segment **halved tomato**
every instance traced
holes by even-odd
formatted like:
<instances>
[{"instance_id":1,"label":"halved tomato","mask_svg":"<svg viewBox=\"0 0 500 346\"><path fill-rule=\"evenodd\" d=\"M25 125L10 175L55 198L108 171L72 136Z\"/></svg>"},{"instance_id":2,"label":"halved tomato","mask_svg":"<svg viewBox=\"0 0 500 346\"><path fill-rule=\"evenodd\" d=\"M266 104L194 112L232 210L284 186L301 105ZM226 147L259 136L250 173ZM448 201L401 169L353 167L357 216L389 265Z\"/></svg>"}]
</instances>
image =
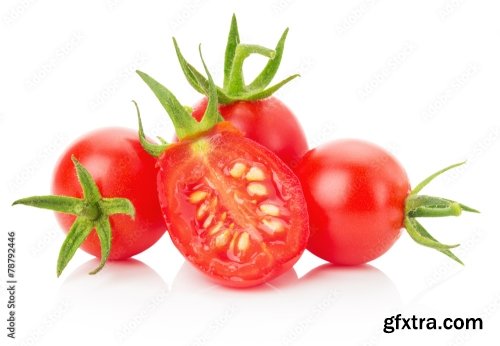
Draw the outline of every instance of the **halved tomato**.
<instances>
[{"instance_id":1,"label":"halved tomato","mask_svg":"<svg viewBox=\"0 0 500 346\"><path fill-rule=\"evenodd\" d=\"M269 150L242 136L228 122L222 122L202 136L185 140L168 148L159 158L158 186L160 202L172 240L184 256L199 269L221 283L238 287L245 287L263 283L290 269L302 253L309 237L307 209L299 181L289 168Z\"/></svg>"}]
</instances>

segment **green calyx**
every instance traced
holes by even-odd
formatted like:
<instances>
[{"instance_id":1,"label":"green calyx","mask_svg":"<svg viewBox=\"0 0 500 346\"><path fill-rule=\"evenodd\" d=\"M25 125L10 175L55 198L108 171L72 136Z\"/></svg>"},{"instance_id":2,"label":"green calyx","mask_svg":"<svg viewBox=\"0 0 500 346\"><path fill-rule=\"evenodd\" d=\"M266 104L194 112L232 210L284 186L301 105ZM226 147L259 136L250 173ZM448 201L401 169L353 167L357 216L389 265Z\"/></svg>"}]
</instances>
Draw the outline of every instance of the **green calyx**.
<instances>
[{"instance_id":1,"label":"green calyx","mask_svg":"<svg viewBox=\"0 0 500 346\"><path fill-rule=\"evenodd\" d=\"M135 217L135 210L133 205L128 199L122 198L103 198L95 182L90 174L73 156L72 160L74 164L77 176L83 191L83 199L64 196L36 196L20 199L14 202L13 205L25 205L73 215L77 216L61 247L57 263L57 276L59 277L64 269L72 258L76 251L93 230L95 229L100 242L101 250L101 258L99 266L88 274L95 274L101 270L105 264L109 256L111 249L112 232L109 217L115 214L126 214L133 218Z\"/></svg>"},{"instance_id":2,"label":"green calyx","mask_svg":"<svg viewBox=\"0 0 500 346\"><path fill-rule=\"evenodd\" d=\"M405 202L405 214L404 225L411 238L421 245L429 247L439 251L454 260L463 265L463 263L450 249L460 246L459 244L449 245L443 244L438 241L432 236L428 232L417 220L418 217L435 217L458 216L464 211L478 213L479 211L457 202L448 199L423 195L417 195L421 190L437 177L449 170L464 164L466 162L462 162L447 167L431 175L415 187L410 193Z\"/></svg>"},{"instance_id":3,"label":"green calyx","mask_svg":"<svg viewBox=\"0 0 500 346\"><path fill-rule=\"evenodd\" d=\"M223 119L218 111L217 92L216 87L208 70L202 55L200 46L199 51L200 57L208 77L206 81L208 93L208 103L203 118L198 122L191 114L190 108L183 106L177 99L171 91L147 74L141 71L136 71L137 73L153 92L169 116L174 126L177 137L181 140L187 137L191 137L209 130ZM133 101L137 112L139 127L139 137L142 147L151 155L155 157L159 156L167 149L169 145L163 138L159 137L160 144L150 142L146 138L143 127L140 112L137 103Z\"/></svg>"},{"instance_id":4,"label":"green calyx","mask_svg":"<svg viewBox=\"0 0 500 346\"><path fill-rule=\"evenodd\" d=\"M262 99L266 98L270 96L284 85L299 76L298 74L291 75L278 83L268 87L278 70L282 57L286 38L288 33L288 28L284 31L274 50L257 45L241 44L238 29L236 17L233 14L226 47L224 65L224 82L222 88L216 87L219 104L227 104L242 100L250 101ZM208 80L189 63L185 59L181 52L174 37L173 41L179 62L186 78L193 88L199 92L208 96L209 92L208 85ZM245 60L252 54L259 54L269 59L266 65L257 77L250 84L245 84L243 73L243 65Z\"/></svg>"}]
</instances>

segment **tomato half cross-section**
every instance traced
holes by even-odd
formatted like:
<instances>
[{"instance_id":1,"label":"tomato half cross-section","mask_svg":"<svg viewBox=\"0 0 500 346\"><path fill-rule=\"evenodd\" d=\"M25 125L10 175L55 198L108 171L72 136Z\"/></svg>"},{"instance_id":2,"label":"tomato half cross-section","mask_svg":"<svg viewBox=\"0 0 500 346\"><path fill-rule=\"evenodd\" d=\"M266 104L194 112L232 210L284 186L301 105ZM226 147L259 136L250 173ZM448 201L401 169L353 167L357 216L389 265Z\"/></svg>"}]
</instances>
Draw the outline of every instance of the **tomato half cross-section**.
<instances>
[{"instance_id":1,"label":"tomato half cross-section","mask_svg":"<svg viewBox=\"0 0 500 346\"><path fill-rule=\"evenodd\" d=\"M309 233L307 210L299 180L286 164L268 149L245 137L231 124L223 121L217 110L215 88L210 76L210 95L206 113L200 122L196 121L166 88L145 73L137 72L156 95L173 121L179 142L171 144L154 144L146 141L140 122L140 137L145 149L158 158L159 173L157 182L160 203L170 235L175 245L188 261L211 278L222 284L237 287L247 287L261 284L289 270L304 251Z\"/></svg>"}]
</instances>

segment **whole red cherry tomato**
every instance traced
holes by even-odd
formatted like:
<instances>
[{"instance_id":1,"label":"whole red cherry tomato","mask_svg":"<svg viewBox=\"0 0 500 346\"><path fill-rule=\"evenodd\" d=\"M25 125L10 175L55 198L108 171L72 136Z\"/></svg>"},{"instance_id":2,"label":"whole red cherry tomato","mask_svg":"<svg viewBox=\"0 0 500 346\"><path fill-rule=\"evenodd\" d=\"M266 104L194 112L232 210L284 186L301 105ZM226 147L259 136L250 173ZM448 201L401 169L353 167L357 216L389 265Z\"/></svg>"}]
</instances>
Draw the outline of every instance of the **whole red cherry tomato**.
<instances>
[{"instance_id":1,"label":"whole red cherry tomato","mask_svg":"<svg viewBox=\"0 0 500 346\"><path fill-rule=\"evenodd\" d=\"M55 214L63 229L69 233L61 251L58 263L58 274L60 274L79 246L88 253L101 258L101 264L95 272L101 269L107 259L118 260L129 258L149 248L162 236L166 229L157 198L155 160L142 148L135 131L122 128L107 128L88 133L77 140L63 153L54 171L52 190L56 196L38 196L19 200L14 204L22 204L59 211Z\"/></svg>"},{"instance_id":2,"label":"whole red cherry tomato","mask_svg":"<svg viewBox=\"0 0 500 346\"><path fill-rule=\"evenodd\" d=\"M475 212L475 210L459 203L442 198L418 195L419 191L433 179L447 170L457 166L450 166L429 177L411 191L407 175L398 161L385 150L373 144L357 140L341 140L328 143L308 152L297 166L296 172L302 184L308 206L311 234L307 248L317 256L335 264L354 265L365 263L379 257L391 247L401 234L401 229L405 227L413 239L423 245L439 250L456 261L462 262L449 250L458 245L447 245L439 243L428 233L416 219L417 217L456 216L463 211Z\"/></svg>"}]
</instances>

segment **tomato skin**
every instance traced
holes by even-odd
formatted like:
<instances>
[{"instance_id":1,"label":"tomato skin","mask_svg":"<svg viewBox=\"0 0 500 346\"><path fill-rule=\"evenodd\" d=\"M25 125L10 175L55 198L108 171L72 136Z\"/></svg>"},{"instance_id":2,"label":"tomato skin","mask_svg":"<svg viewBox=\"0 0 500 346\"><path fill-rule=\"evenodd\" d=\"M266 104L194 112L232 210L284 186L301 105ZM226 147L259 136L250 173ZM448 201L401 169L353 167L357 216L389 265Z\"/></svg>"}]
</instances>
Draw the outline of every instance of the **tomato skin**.
<instances>
[{"instance_id":1,"label":"tomato skin","mask_svg":"<svg viewBox=\"0 0 500 346\"><path fill-rule=\"evenodd\" d=\"M160 204L173 242L185 258L199 270L217 283L237 288L251 287L264 283L289 270L300 257L305 249L309 233L307 210L300 183L294 173L279 158L266 148L244 137L227 122L222 122L207 133L173 144L159 158L158 191ZM256 230L264 216L254 212L263 201L253 203L244 190L238 187L242 184L251 184L242 177L233 179L228 168L232 167L234 160L249 162L269 170L269 175L276 189L263 199L279 199L273 193L279 194L282 209L286 209L287 227L284 242L281 235L272 241L264 240L264 236ZM239 261L230 258L231 247L229 239L238 240L244 232L250 233L249 250L252 254L247 259ZM206 201L208 206L215 200L214 206L205 215L214 214L216 218L210 219L209 226L199 226L210 218L200 219L196 216ZM197 191L208 191L209 195L196 205L188 199ZM231 237L219 248L214 241L215 237L231 229ZM224 224L214 236L210 236L211 232L219 223ZM242 198L243 203L237 202L236 194Z\"/></svg>"},{"instance_id":2,"label":"tomato skin","mask_svg":"<svg viewBox=\"0 0 500 346\"><path fill-rule=\"evenodd\" d=\"M307 248L315 255L332 263L343 265L356 265L368 262L380 256L387 251L400 236L403 225L405 200L410 191L410 185L405 171L396 159L382 148L367 142L356 140L338 140L321 146L308 152L297 166L296 172L302 184L308 206L311 234Z\"/></svg>"},{"instance_id":3,"label":"tomato skin","mask_svg":"<svg viewBox=\"0 0 500 346\"><path fill-rule=\"evenodd\" d=\"M297 119L287 106L275 97L270 97L265 99L254 101L237 101L231 104L219 105L219 111L225 120L229 121L247 137L268 148L284 161L288 166L293 168L306 152L308 149L307 141L303 130ZM203 98L193 109L193 115L198 121L201 120L207 105L207 99Z\"/></svg>"},{"instance_id":4,"label":"tomato skin","mask_svg":"<svg viewBox=\"0 0 500 346\"><path fill-rule=\"evenodd\" d=\"M136 212L134 220L126 215L110 215L110 220L112 232L112 244L109 259L114 260L126 259L143 251L151 246L162 236L166 229L157 198L156 180L157 170L155 166L156 160L144 151L139 142L136 132L130 129L118 128L107 128L88 133L77 140L66 150L57 163L53 177L52 190L54 194L82 198L82 191L70 156L74 155L93 177L103 197L121 197L129 199L134 205ZM89 236L82 244L81 248L87 252L97 257L101 256L100 242L94 229ZM56 213L56 217L64 230L68 232L75 219L74 215Z\"/></svg>"}]
</instances>

